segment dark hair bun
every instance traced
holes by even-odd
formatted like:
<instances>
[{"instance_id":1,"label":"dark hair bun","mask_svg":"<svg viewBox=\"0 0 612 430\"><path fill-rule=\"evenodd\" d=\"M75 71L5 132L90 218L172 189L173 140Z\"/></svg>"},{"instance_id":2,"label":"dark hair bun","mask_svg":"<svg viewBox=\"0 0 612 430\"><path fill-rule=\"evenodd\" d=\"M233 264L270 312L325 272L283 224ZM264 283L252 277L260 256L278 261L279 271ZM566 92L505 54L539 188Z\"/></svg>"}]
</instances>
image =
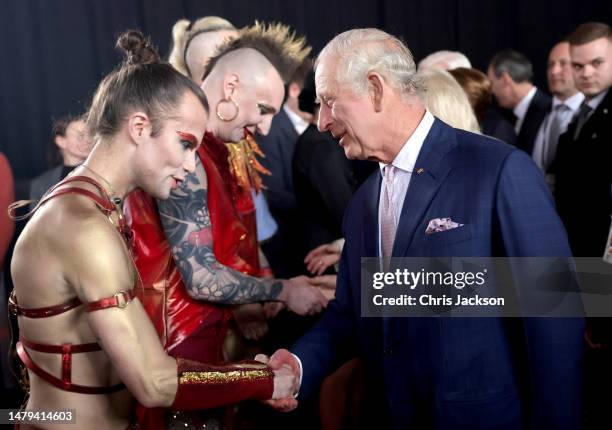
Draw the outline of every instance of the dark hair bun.
<instances>
[{"instance_id":1,"label":"dark hair bun","mask_svg":"<svg viewBox=\"0 0 612 430\"><path fill-rule=\"evenodd\" d=\"M119 36L116 45L116 47L123 51L125 56L125 63L128 65L147 64L160 62L160 58L155 48L151 44L149 39L144 37L144 36L140 31L134 30L127 30Z\"/></svg>"}]
</instances>

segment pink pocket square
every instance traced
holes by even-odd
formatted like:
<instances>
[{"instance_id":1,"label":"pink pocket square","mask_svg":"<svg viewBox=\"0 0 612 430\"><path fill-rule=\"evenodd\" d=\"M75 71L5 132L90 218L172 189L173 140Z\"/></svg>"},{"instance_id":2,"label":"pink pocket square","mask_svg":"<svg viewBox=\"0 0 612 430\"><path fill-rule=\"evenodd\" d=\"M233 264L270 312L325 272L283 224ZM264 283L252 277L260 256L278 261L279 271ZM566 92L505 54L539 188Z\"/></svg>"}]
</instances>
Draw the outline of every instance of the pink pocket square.
<instances>
[{"instance_id":1,"label":"pink pocket square","mask_svg":"<svg viewBox=\"0 0 612 430\"><path fill-rule=\"evenodd\" d=\"M463 226L465 224L456 223L450 218L437 218L431 220L428 225L425 234L431 234L441 232L453 229Z\"/></svg>"}]
</instances>

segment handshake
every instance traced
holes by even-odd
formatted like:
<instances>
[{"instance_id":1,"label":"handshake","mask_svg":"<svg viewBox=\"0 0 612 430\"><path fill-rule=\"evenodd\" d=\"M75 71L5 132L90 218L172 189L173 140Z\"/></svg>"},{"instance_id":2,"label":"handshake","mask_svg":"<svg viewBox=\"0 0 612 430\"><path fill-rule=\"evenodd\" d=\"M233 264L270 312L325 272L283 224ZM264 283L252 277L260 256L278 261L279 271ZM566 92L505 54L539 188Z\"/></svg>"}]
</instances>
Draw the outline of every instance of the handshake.
<instances>
[{"instance_id":1,"label":"handshake","mask_svg":"<svg viewBox=\"0 0 612 430\"><path fill-rule=\"evenodd\" d=\"M295 356L285 349L278 350L270 357L263 354L258 354L255 358L255 360L268 365L272 370L274 374L274 386L272 398L264 402L278 411L284 412L288 412L296 408L298 404L296 398L300 385L301 372L300 365Z\"/></svg>"}]
</instances>

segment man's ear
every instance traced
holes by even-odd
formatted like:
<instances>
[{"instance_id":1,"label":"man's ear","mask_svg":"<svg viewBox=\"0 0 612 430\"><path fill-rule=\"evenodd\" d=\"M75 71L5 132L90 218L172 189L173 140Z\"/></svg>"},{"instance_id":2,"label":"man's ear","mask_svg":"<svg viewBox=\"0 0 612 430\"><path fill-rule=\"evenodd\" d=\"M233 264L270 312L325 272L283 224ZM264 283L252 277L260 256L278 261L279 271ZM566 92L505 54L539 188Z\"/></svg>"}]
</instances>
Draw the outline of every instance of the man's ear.
<instances>
[{"instance_id":1,"label":"man's ear","mask_svg":"<svg viewBox=\"0 0 612 430\"><path fill-rule=\"evenodd\" d=\"M374 108L375 112L380 112L382 109L382 104L384 93L384 86L382 76L376 72L369 72L367 76L368 82L368 91L371 102Z\"/></svg>"},{"instance_id":2,"label":"man's ear","mask_svg":"<svg viewBox=\"0 0 612 430\"><path fill-rule=\"evenodd\" d=\"M143 112L133 112L128 118L127 122L127 126L128 132L130 136L135 143L139 144L144 141L144 139L149 137L151 133L152 129L151 123L149 118L147 114Z\"/></svg>"},{"instance_id":3,"label":"man's ear","mask_svg":"<svg viewBox=\"0 0 612 430\"><path fill-rule=\"evenodd\" d=\"M223 95L226 100L233 96L238 89L240 85L240 80L239 76L235 73L230 73L224 76L223 83Z\"/></svg>"},{"instance_id":4,"label":"man's ear","mask_svg":"<svg viewBox=\"0 0 612 430\"><path fill-rule=\"evenodd\" d=\"M61 149L64 149L66 145L66 137L58 134L59 135L56 135L54 139L54 143Z\"/></svg>"}]
</instances>

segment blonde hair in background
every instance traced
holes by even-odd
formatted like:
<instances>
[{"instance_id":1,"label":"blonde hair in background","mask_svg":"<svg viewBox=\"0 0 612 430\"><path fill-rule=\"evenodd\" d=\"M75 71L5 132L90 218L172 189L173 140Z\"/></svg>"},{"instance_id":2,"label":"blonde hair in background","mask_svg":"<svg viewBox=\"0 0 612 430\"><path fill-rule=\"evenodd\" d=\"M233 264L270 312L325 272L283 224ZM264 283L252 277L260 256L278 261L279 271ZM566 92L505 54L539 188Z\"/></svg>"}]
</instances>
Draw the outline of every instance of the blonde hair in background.
<instances>
[{"instance_id":1,"label":"blonde hair in background","mask_svg":"<svg viewBox=\"0 0 612 430\"><path fill-rule=\"evenodd\" d=\"M185 19L181 19L176 22L172 29L172 47L167 61L177 70L187 76L191 78L189 68L186 62L187 52L190 43L197 35L207 32L211 32L223 30L237 30L230 22L223 18L215 16L206 16L193 21Z\"/></svg>"},{"instance_id":2,"label":"blonde hair in background","mask_svg":"<svg viewBox=\"0 0 612 430\"><path fill-rule=\"evenodd\" d=\"M444 71L432 69L428 69L418 72L424 84L425 88L424 104L432 114L453 127L477 133L481 132L474 112L467 96L463 89L450 73Z\"/></svg>"}]
</instances>

